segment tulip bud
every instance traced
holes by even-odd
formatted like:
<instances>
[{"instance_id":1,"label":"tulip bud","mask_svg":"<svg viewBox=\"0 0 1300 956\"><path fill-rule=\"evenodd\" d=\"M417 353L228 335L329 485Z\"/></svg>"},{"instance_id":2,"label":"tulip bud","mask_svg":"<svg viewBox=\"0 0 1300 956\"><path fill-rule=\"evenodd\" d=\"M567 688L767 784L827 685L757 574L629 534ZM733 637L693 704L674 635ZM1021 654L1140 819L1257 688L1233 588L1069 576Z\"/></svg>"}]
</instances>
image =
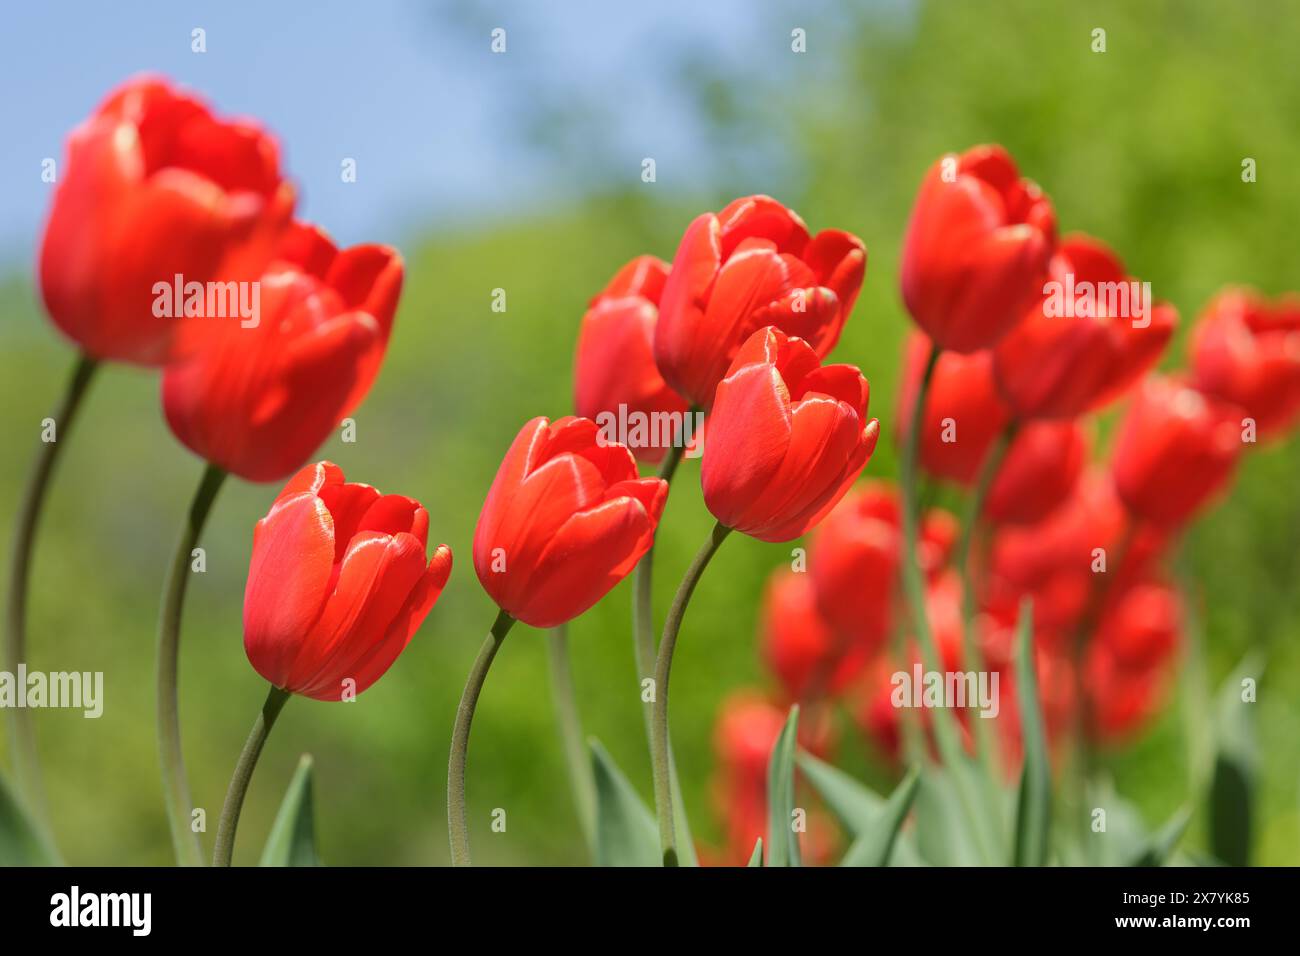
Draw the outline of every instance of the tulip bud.
<instances>
[{"instance_id":1,"label":"tulip bud","mask_svg":"<svg viewBox=\"0 0 1300 956\"><path fill-rule=\"evenodd\" d=\"M1095 239L1080 235L1065 238L1051 261L1049 280L1022 320L998 345L994 354L994 372L1000 389L1017 418L1071 418L1100 407L1120 396L1155 364L1177 324L1177 312L1170 304L1151 301L1148 285L1130 277L1113 251Z\"/></svg>"},{"instance_id":2,"label":"tulip bud","mask_svg":"<svg viewBox=\"0 0 1300 956\"><path fill-rule=\"evenodd\" d=\"M627 575L649 548L667 497L667 483L657 478L639 479L635 459L624 445L602 441L592 420L567 416L552 423L540 416L524 425L505 456L483 506L475 532L473 551L476 573L487 594L509 615L537 628L555 627L585 612Z\"/></svg>"},{"instance_id":3,"label":"tulip bud","mask_svg":"<svg viewBox=\"0 0 1300 956\"><path fill-rule=\"evenodd\" d=\"M248 122L214 118L206 104L156 76L140 76L120 85L68 139L68 158L54 196L40 251L39 277L45 305L55 325L91 357L157 366L192 351L201 341L205 319L188 318L181 309L158 309L158 289L181 277L182 283L255 279L292 214L296 195L279 170L277 145L266 132Z\"/></svg>"},{"instance_id":4,"label":"tulip bud","mask_svg":"<svg viewBox=\"0 0 1300 956\"><path fill-rule=\"evenodd\" d=\"M363 245L339 251L320 229L297 223L283 237L274 260L260 279L260 319L253 327L217 318L204 321L223 323L200 352L167 368L162 379L162 400L167 421L178 440L206 460L250 481L275 481L296 470L363 399L376 374L387 344L404 275L401 255L387 246Z\"/></svg>"},{"instance_id":5,"label":"tulip bud","mask_svg":"<svg viewBox=\"0 0 1300 956\"><path fill-rule=\"evenodd\" d=\"M371 486L345 482L342 470L328 461L305 467L280 492L267 515L257 523L244 602L244 645L250 662L260 675L278 688L315 699L338 701L364 691L388 670L419 628L448 580L453 560L449 548L441 544L426 561L428 514L417 501L398 495L383 495Z\"/></svg>"},{"instance_id":6,"label":"tulip bud","mask_svg":"<svg viewBox=\"0 0 1300 956\"><path fill-rule=\"evenodd\" d=\"M716 388L742 344L757 330L772 325L788 335L802 337L823 358L834 346L857 297L866 270L866 249L859 238L843 231L827 230L810 239L806 226L794 212L767 196L753 196L735 200L719 213L705 213L692 222L679 245L662 297L654 344L655 358L665 381L695 406L707 410L713 405Z\"/></svg>"},{"instance_id":7,"label":"tulip bud","mask_svg":"<svg viewBox=\"0 0 1300 956\"><path fill-rule=\"evenodd\" d=\"M601 416L637 416L646 420L646 443L626 442L638 460L653 463L660 461L666 450L661 429L654 426L658 418L684 426L688 403L666 384L654 360L653 345L660 298L668 273L667 264L652 256L640 256L625 265L591 304L582 321L575 361L575 409L578 415L601 422ZM685 441L685 430L670 437Z\"/></svg>"},{"instance_id":8,"label":"tulip bud","mask_svg":"<svg viewBox=\"0 0 1300 956\"><path fill-rule=\"evenodd\" d=\"M1196 386L1203 392L1239 406L1255 421L1260 439L1276 437L1294 426L1300 417L1300 295L1288 294L1271 303L1249 289L1228 289L1210 302L1193 330L1191 353Z\"/></svg>"},{"instance_id":9,"label":"tulip bud","mask_svg":"<svg viewBox=\"0 0 1300 956\"><path fill-rule=\"evenodd\" d=\"M1138 389L1121 425L1113 454L1112 471L1119 495L1133 516L1171 530L1184 524L1229 482L1243 446L1241 439L1241 409L1208 397L1187 384L1153 375Z\"/></svg>"},{"instance_id":10,"label":"tulip bud","mask_svg":"<svg viewBox=\"0 0 1300 956\"><path fill-rule=\"evenodd\" d=\"M1050 203L1034 183L1021 178L1010 155L1000 146L978 146L959 156L949 153L930 169L920 188L905 234L901 270L903 300L917 325L944 350L967 353L991 347L1020 320L1029 304L1039 295L1055 238L1055 217Z\"/></svg>"},{"instance_id":11,"label":"tulip bud","mask_svg":"<svg viewBox=\"0 0 1300 956\"><path fill-rule=\"evenodd\" d=\"M866 418L870 386L857 368L849 365L820 366L815 351L805 342L770 327L754 333L741 348L726 378L722 381L708 425L709 437L702 467L702 482L706 505L722 525L766 541L779 542L797 537L812 527L842 498L869 460L878 436L879 421Z\"/></svg>"}]
</instances>

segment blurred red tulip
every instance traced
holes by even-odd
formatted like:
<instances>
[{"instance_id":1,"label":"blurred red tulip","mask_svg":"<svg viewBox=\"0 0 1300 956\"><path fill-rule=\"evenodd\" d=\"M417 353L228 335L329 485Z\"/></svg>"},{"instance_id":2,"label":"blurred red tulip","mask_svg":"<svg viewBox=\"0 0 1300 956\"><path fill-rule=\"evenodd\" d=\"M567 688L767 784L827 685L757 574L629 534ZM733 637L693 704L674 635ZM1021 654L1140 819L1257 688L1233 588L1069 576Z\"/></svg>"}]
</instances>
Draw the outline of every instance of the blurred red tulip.
<instances>
[{"instance_id":1,"label":"blurred red tulip","mask_svg":"<svg viewBox=\"0 0 1300 956\"><path fill-rule=\"evenodd\" d=\"M1001 146L978 146L961 155L947 154L931 168L921 186L907 228L902 255L901 282L903 299L916 324L945 350L967 353L989 348L1020 320L1028 306L1039 296L1055 238L1055 216L1049 201L1034 183L1021 178L1010 155Z\"/></svg>"},{"instance_id":2,"label":"blurred red tulip","mask_svg":"<svg viewBox=\"0 0 1300 956\"><path fill-rule=\"evenodd\" d=\"M777 571L769 580L763 600L761 649L765 662L780 682L789 700L800 702L839 692L866 662L873 648L863 642L852 641L835 630L820 614L812 581L808 573L801 573L785 568Z\"/></svg>"},{"instance_id":3,"label":"blurred red tulip","mask_svg":"<svg viewBox=\"0 0 1300 956\"><path fill-rule=\"evenodd\" d=\"M901 550L901 512L897 489L880 482L868 482L851 492L821 522L809 552L809 572L821 615L837 631L869 657L879 650L892 632ZM933 510L926 514L921 524L918 558L927 576L934 576L947 563L958 533L956 520L946 512Z\"/></svg>"},{"instance_id":4,"label":"blurred red tulip","mask_svg":"<svg viewBox=\"0 0 1300 956\"><path fill-rule=\"evenodd\" d=\"M447 582L453 561L449 548L441 544L426 561L428 514L416 500L398 495L383 495L371 486L345 482L342 470L330 462L305 466L282 490L266 516L257 523L244 602L244 646L250 661L259 674L278 688L319 700L339 700L364 691L389 669L422 623Z\"/></svg>"},{"instance_id":5,"label":"blurred red tulip","mask_svg":"<svg viewBox=\"0 0 1300 956\"><path fill-rule=\"evenodd\" d=\"M1133 515L1169 530L1181 526L1228 484L1242 449L1242 411L1237 406L1207 397L1191 386L1169 378L1151 376L1139 387L1120 427L1113 454L1112 469L1118 494Z\"/></svg>"},{"instance_id":6,"label":"blurred red tulip","mask_svg":"<svg viewBox=\"0 0 1300 956\"><path fill-rule=\"evenodd\" d=\"M810 529L842 498L869 460L878 436L879 421L866 419L870 386L856 367L845 365L820 366L815 352L806 342L769 327L753 334L738 353L729 374L718 387L716 404L708 421L708 440L702 467L702 481L706 506L723 525L768 542L789 541Z\"/></svg>"},{"instance_id":7,"label":"blurred red tulip","mask_svg":"<svg viewBox=\"0 0 1300 956\"><path fill-rule=\"evenodd\" d=\"M986 455L996 439L1010 423L1010 411L999 395L992 374L992 352L978 351L967 355L946 351L939 356L922 411L919 456L921 467L930 475L966 486L973 485ZM908 337L905 349L897 416L900 444L910 431L915 397L931 347L930 340L918 333Z\"/></svg>"},{"instance_id":8,"label":"blurred red tulip","mask_svg":"<svg viewBox=\"0 0 1300 956\"><path fill-rule=\"evenodd\" d=\"M1193 331L1191 351L1195 383L1203 392L1237 405L1257 422L1258 438L1272 438L1294 427L1300 415L1300 295L1290 293L1271 303L1250 289L1228 289L1216 296L1207 306Z\"/></svg>"},{"instance_id":9,"label":"blurred red tulip","mask_svg":"<svg viewBox=\"0 0 1300 956\"><path fill-rule=\"evenodd\" d=\"M999 524L1034 524L1049 515L1069 497L1084 470L1089 452L1089 441L1086 431L1074 420L1059 421L1030 421L1018 429L994 478L985 500L983 511L988 518Z\"/></svg>"},{"instance_id":10,"label":"blurred red tulip","mask_svg":"<svg viewBox=\"0 0 1300 956\"><path fill-rule=\"evenodd\" d=\"M1169 340L1178 317L1173 305L1144 298L1146 286L1129 276L1115 253L1102 243L1084 235L1065 237L1050 263L1050 281L1018 324L995 349L994 372L1000 389L1018 418L1069 418L1097 408L1117 398L1153 366Z\"/></svg>"},{"instance_id":11,"label":"blurred red tulip","mask_svg":"<svg viewBox=\"0 0 1300 956\"><path fill-rule=\"evenodd\" d=\"M376 374L386 348L403 279L401 255L387 246L363 245L340 251L320 229L297 223L283 237L274 260L259 280L260 313L254 326L230 319L204 319L219 324L200 353L166 368L161 386L166 419L176 437L195 453L227 471L251 481L275 481L297 470L365 396Z\"/></svg>"},{"instance_id":12,"label":"blurred red tulip","mask_svg":"<svg viewBox=\"0 0 1300 956\"><path fill-rule=\"evenodd\" d=\"M596 420L601 414L618 415L621 407L628 415L645 416L651 423L665 412L679 417L688 410L687 402L666 384L655 363L653 348L659 301L668 275L668 264L649 255L637 257L622 268L592 302L582 321L575 361L575 410L579 416ZM663 443L654 439L660 432L650 429L651 441L642 445L629 443L629 448L639 460L652 463L661 461L666 449Z\"/></svg>"},{"instance_id":13,"label":"blurred red tulip","mask_svg":"<svg viewBox=\"0 0 1300 956\"><path fill-rule=\"evenodd\" d=\"M713 404L715 390L742 344L757 330L770 325L808 342L822 358L833 348L855 301L865 274L866 250L860 239L846 232L828 229L811 238L805 225L795 213L768 196L753 196L735 200L719 213L705 213L691 222L679 246L660 303L660 317L655 330L654 351L658 366L668 384L697 407L708 410Z\"/></svg>"},{"instance_id":14,"label":"blurred red tulip","mask_svg":"<svg viewBox=\"0 0 1300 956\"><path fill-rule=\"evenodd\" d=\"M39 256L39 277L45 305L55 325L92 357L148 365L160 365L195 348L190 334L199 332L204 321L185 317L182 310L157 310L157 282L171 286L178 275L186 282L255 279L292 214L295 198L293 187L281 178L276 143L265 131L246 121L216 119L205 103L156 76L140 76L121 85L69 136L67 161L59 176Z\"/></svg>"},{"instance_id":15,"label":"blurred red tulip","mask_svg":"<svg viewBox=\"0 0 1300 956\"><path fill-rule=\"evenodd\" d=\"M555 627L585 612L630 572L651 544L667 495L667 483L657 478L639 479L635 460L626 446L603 442L593 421L568 416L552 422L540 417L527 422L507 452L484 503L475 532L473 554L476 572L484 589L500 607L516 619L538 628Z\"/></svg>"}]
</instances>

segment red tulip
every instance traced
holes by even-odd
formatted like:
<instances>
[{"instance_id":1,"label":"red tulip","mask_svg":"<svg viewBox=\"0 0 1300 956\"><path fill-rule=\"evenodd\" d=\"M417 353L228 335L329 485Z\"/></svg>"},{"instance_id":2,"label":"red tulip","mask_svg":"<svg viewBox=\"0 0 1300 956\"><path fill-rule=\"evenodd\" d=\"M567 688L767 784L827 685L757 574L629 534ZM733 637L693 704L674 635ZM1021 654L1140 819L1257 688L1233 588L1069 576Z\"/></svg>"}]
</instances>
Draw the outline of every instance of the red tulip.
<instances>
[{"instance_id":1,"label":"red tulip","mask_svg":"<svg viewBox=\"0 0 1300 956\"><path fill-rule=\"evenodd\" d=\"M1032 524L1045 518L1069 497L1082 473L1089 454L1089 441L1085 430L1074 420L1060 421L1031 421L1017 431L995 476L985 501L983 511L992 521L1002 524Z\"/></svg>"},{"instance_id":2,"label":"red tulip","mask_svg":"<svg viewBox=\"0 0 1300 956\"><path fill-rule=\"evenodd\" d=\"M654 345L656 360L666 382L699 409L711 408L715 391L742 344L758 329L773 325L789 335L803 338L824 358L834 346L857 297L866 270L866 249L860 239L846 232L828 229L811 238L802 220L793 212L766 195L737 199L718 214L707 213L693 220L679 245L662 298Z\"/></svg>"},{"instance_id":3,"label":"red tulip","mask_svg":"<svg viewBox=\"0 0 1300 956\"><path fill-rule=\"evenodd\" d=\"M568 416L552 422L540 417L529 421L517 436L499 468L480 515L475 534L473 551L475 570L483 587L498 605L516 619L538 628L554 627L584 613L627 575L649 548L667 496L667 483L657 478L639 479L635 460L625 445L603 442L593 421Z\"/></svg>"},{"instance_id":4,"label":"red tulip","mask_svg":"<svg viewBox=\"0 0 1300 956\"><path fill-rule=\"evenodd\" d=\"M640 256L625 265L592 302L582 321L575 362L575 410L579 416L598 420L601 415L619 415L621 407L628 415L644 416L651 423L669 414L668 422L680 422L689 405L666 384L655 363L653 347L659 302L668 273L667 264L652 256ZM650 428L650 440L645 444L627 444L639 460L652 463L660 461L666 450L658 429Z\"/></svg>"},{"instance_id":5,"label":"red tulip","mask_svg":"<svg viewBox=\"0 0 1300 956\"><path fill-rule=\"evenodd\" d=\"M1300 417L1300 295L1292 293L1270 303L1251 290L1229 288L1210 302L1194 329L1191 349L1195 383L1204 392L1237 405L1256 420L1259 438L1274 437L1294 426Z\"/></svg>"},{"instance_id":6,"label":"red tulip","mask_svg":"<svg viewBox=\"0 0 1300 956\"><path fill-rule=\"evenodd\" d=\"M1177 321L1177 312L1170 304L1143 300L1145 286L1127 274L1121 262L1107 246L1092 238L1080 235L1065 238L1051 262L1049 282L1021 321L995 349L994 371L1000 388L1018 418L1071 418L1106 404L1130 388L1155 363L1167 343Z\"/></svg>"},{"instance_id":7,"label":"red tulip","mask_svg":"<svg viewBox=\"0 0 1300 956\"><path fill-rule=\"evenodd\" d=\"M976 481L981 465L995 440L1006 428L1010 420L1009 410L997 391L992 373L992 353L986 350L965 355L946 351L941 353L933 373L922 412L919 457L921 467L932 476L970 487ZM900 441L910 432L915 396L931 346L929 340L919 334L910 336L906 346L898 407L898 422Z\"/></svg>"},{"instance_id":8,"label":"red tulip","mask_svg":"<svg viewBox=\"0 0 1300 956\"><path fill-rule=\"evenodd\" d=\"M706 506L723 525L768 542L789 541L813 527L844 495L867 463L878 439L879 421L866 419L870 386L857 368L849 365L820 366L815 351L805 342L770 327L754 333L741 348L726 378L721 382L708 427L708 441L702 467L702 482Z\"/></svg>"},{"instance_id":9,"label":"red tulip","mask_svg":"<svg viewBox=\"0 0 1300 956\"><path fill-rule=\"evenodd\" d=\"M892 631L901 551L901 512L896 488L870 481L844 497L819 526L809 553L809 571L821 616L869 657L885 645ZM957 523L947 512L932 510L921 523L918 558L927 576L934 577L947 562L957 535Z\"/></svg>"},{"instance_id":10,"label":"red tulip","mask_svg":"<svg viewBox=\"0 0 1300 956\"><path fill-rule=\"evenodd\" d=\"M819 613L814 587L809 574L782 569L769 580L764 599L762 621L762 652L767 665L778 679L790 700L799 701L840 692L866 662L872 648L863 643L844 639Z\"/></svg>"},{"instance_id":11,"label":"red tulip","mask_svg":"<svg viewBox=\"0 0 1300 956\"><path fill-rule=\"evenodd\" d=\"M1117 491L1132 515L1168 529L1184 524L1229 482L1242 448L1242 412L1238 407L1208 397L1187 384L1153 375L1139 388L1119 430L1112 461L1112 469Z\"/></svg>"},{"instance_id":12,"label":"red tulip","mask_svg":"<svg viewBox=\"0 0 1300 956\"><path fill-rule=\"evenodd\" d=\"M304 467L282 490L266 516L257 523L244 602L244 648L255 670L276 687L319 700L337 700L365 690L389 669L422 623L448 580L453 559L447 546L440 544L426 562L428 514L416 500L398 495L383 495L371 486L345 482L342 470L328 461Z\"/></svg>"},{"instance_id":13,"label":"red tulip","mask_svg":"<svg viewBox=\"0 0 1300 956\"><path fill-rule=\"evenodd\" d=\"M69 138L67 162L60 173L40 252L39 275L45 305L56 326L92 357L157 366L190 350L201 323L181 317L181 310L157 310L156 283L171 285L178 274L187 282L256 278L278 234L290 220L295 199L293 187L281 178L276 143L266 132L249 122L217 119L201 101L157 77L142 76L120 85Z\"/></svg>"},{"instance_id":14,"label":"red tulip","mask_svg":"<svg viewBox=\"0 0 1300 956\"><path fill-rule=\"evenodd\" d=\"M978 146L961 155L947 154L931 168L920 188L906 232L901 265L901 281L903 300L916 323L945 350L967 353L991 347L1022 318L1025 310L1038 297L1055 238L1055 219L1051 204L1034 183L1021 178L1010 155L1000 146Z\"/></svg>"},{"instance_id":15,"label":"red tulip","mask_svg":"<svg viewBox=\"0 0 1300 956\"><path fill-rule=\"evenodd\" d=\"M275 481L296 470L364 398L383 359L402 283L403 267L401 255L387 246L365 245L339 251L319 229L297 223L278 246L276 258L260 279L261 316L253 327L222 318L203 321L225 323L198 355L166 368L161 392L167 420L177 438L197 455L249 481Z\"/></svg>"}]
</instances>

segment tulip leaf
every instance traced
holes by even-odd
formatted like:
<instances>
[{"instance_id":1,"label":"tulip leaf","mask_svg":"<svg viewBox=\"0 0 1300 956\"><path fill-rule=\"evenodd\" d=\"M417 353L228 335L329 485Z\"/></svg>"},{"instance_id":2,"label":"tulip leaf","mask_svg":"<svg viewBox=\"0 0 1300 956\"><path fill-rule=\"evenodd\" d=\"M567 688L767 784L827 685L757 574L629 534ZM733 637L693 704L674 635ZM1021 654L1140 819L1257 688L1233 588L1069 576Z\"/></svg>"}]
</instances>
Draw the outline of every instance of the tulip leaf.
<instances>
[{"instance_id":1,"label":"tulip leaf","mask_svg":"<svg viewBox=\"0 0 1300 956\"><path fill-rule=\"evenodd\" d=\"M763 867L763 842L760 836L756 841L751 857L747 865L749 867Z\"/></svg>"},{"instance_id":2,"label":"tulip leaf","mask_svg":"<svg viewBox=\"0 0 1300 956\"><path fill-rule=\"evenodd\" d=\"M58 865L58 856L43 836L39 827L23 807L17 795L10 787L4 776L0 774L0 866L49 866Z\"/></svg>"},{"instance_id":3,"label":"tulip leaf","mask_svg":"<svg viewBox=\"0 0 1300 956\"><path fill-rule=\"evenodd\" d=\"M1170 858L1187 827L1192 815L1190 807L1183 807L1157 831L1147 838L1145 842L1131 858L1129 865L1136 867L1149 867L1162 866Z\"/></svg>"},{"instance_id":4,"label":"tulip leaf","mask_svg":"<svg viewBox=\"0 0 1300 956\"><path fill-rule=\"evenodd\" d=\"M259 863L262 867L310 867L322 865L316 848L313 802L313 760L310 754L303 754L288 787L273 824Z\"/></svg>"},{"instance_id":5,"label":"tulip leaf","mask_svg":"<svg viewBox=\"0 0 1300 956\"><path fill-rule=\"evenodd\" d=\"M920 777L919 770L914 767L907 774L884 804L872 825L858 835L840 863L842 867L879 867L887 865L904 822L913 804L918 790Z\"/></svg>"},{"instance_id":6,"label":"tulip leaf","mask_svg":"<svg viewBox=\"0 0 1300 956\"><path fill-rule=\"evenodd\" d=\"M767 786L768 806L768 832L767 865L771 867L800 866L800 849L793 822L795 812L794 759L796 747L799 707L794 705L769 757Z\"/></svg>"},{"instance_id":7,"label":"tulip leaf","mask_svg":"<svg viewBox=\"0 0 1300 956\"><path fill-rule=\"evenodd\" d=\"M800 769L825 802L827 806L848 832L855 837L867 831L876 819L885 802L879 795L844 772L804 751L800 751L797 760Z\"/></svg>"},{"instance_id":8,"label":"tulip leaf","mask_svg":"<svg viewBox=\"0 0 1300 956\"><path fill-rule=\"evenodd\" d=\"M1210 813L1210 848L1214 857L1229 865L1249 866L1252 832L1252 816L1257 776L1257 761L1253 714L1254 700L1242 700L1245 680L1258 681L1263 662L1255 655L1250 655L1238 667L1219 692L1215 710L1217 715L1215 760L1209 795Z\"/></svg>"},{"instance_id":9,"label":"tulip leaf","mask_svg":"<svg viewBox=\"0 0 1300 956\"><path fill-rule=\"evenodd\" d=\"M1051 802L1051 774L1041 710L1033 649L1033 621L1032 602L1026 599L1020 606L1017 640L1017 657L1018 695L1024 755L1017 805L1013 863L1018 866L1044 866L1048 860Z\"/></svg>"},{"instance_id":10,"label":"tulip leaf","mask_svg":"<svg viewBox=\"0 0 1300 956\"><path fill-rule=\"evenodd\" d=\"M925 862L940 866L979 866L984 862L967 822L968 816L954 787L951 776L947 771L931 765L923 770L919 789L915 799L916 826L915 833L918 852Z\"/></svg>"},{"instance_id":11,"label":"tulip leaf","mask_svg":"<svg viewBox=\"0 0 1300 956\"><path fill-rule=\"evenodd\" d=\"M654 816L598 740L589 738L596 793L596 862L598 866L635 866L658 867L663 863L657 823Z\"/></svg>"}]
</instances>

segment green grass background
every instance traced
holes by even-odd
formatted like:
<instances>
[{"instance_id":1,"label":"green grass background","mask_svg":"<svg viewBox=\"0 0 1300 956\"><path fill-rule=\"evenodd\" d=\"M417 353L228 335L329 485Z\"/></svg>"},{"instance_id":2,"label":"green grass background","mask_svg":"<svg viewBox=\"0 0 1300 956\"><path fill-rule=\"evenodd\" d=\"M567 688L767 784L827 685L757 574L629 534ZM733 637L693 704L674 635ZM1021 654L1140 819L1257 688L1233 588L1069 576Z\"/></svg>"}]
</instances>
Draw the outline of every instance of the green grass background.
<instances>
[{"instance_id":1,"label":"green grass background","mask_svg":"<svg viewBox=\"0 0 1300 956\"><path fill-rule=\"evenodd\" d=\"M743 70L684 60L672 81L694 97L707 126L700 148L721 172L707 189L687 170L660 167L656 184L641 184L638 156L611 187L570 206L515 219L437 224L404 244L409 278L384 371L357 417L357 443L332 440L321 450L353 479L420 498L431 514L431 538L452 546L456 569L443 597L392 672L351 706L292 700L276 729L251 787L235 861L254 862L300 751L316 755L320 850L328 864L441 863L448 860L444 801L448 737L462 682L494 611L474 577L469 550L478 510L502 453L526 418L568 413L573 338L586 301L626 259L646 251L668 258L692 215L747 192L769 192L798 209L813 229L836 225L860 233L871 250L866 285L835 358L860 364L873 385L873 411L891 437L900 342L908 326L897 295L897 253L907 213L922 172L942 151L1001 141L1052 195L1064 228L1100 235L1184 317L1166 364L1181 365L1187 325L1209 295L1226 282L1248 282L1272 293L1297 286L1300 150L1300 12L1289 2L953 2L844 9L759 5L772 39ZM106 712L97 722L66 711L35 714L60 847L71 862L148 864L170 860L153 735L153 651L159 592L175 533L202 466L172 439L159 413L156 375L115 367L102 374L66 449L38 547L30 619L33 668L105 671ZM1258 706L1261 764L1256 861L1300 864L1300 602L1295 584L1300 560L1300 440L1249 455L1232 495L1185 540L1185 562L1200 591L1209 673L1217 683L1249 648L1267 648L1270 663ZM521 626L508 637L479 704L470 756L469 795L476 860L493 863L581 863L585 858L567 787L549 692L544 635ZM253 526L278 489L231 482L221 494L206 538L208 573L192 582L184 632L181 693L186 751L194 795L214 823L233 762L266 689L241 651L241 601ZM707 786L715 709L728 690L765 681L753 640L760 584L790 549L739 538L726 546L698 590L679 647L673 682L674 741L695 830L707 843L719 834ZM23 477L73 355L46 323L25 275L0 284L0 435L0 511L10 523ZM651 784L633 666L627 583L570 629L582 718L648 798ZM1167 818L1188 796L1183 712L1210 706L1182 692L1134 743L1104 757L1120 788L1153 824ZM699 499L697 461L682 468L661 529L656 592L660 612L710 521ZM882 782L859 739L846 726L841 763ZM562 129L540 148L580 170L582 152ZM895 449L884 440L867 473L895 475ZM808 30L809 54L789 52L791 27ZM553 122L581 132L594 121L577 110ZM492 289L507 289L508 312L490 311ZM1243 157L1258 161L1258 182L1241 182ZM489 812L506 809L506 833L490 832ZM1203 818L1198 816L1185 845L1204 846ZM1107 30L1107 52L1090 50L1095 27Z\"/></svg>"}]
</instances>

